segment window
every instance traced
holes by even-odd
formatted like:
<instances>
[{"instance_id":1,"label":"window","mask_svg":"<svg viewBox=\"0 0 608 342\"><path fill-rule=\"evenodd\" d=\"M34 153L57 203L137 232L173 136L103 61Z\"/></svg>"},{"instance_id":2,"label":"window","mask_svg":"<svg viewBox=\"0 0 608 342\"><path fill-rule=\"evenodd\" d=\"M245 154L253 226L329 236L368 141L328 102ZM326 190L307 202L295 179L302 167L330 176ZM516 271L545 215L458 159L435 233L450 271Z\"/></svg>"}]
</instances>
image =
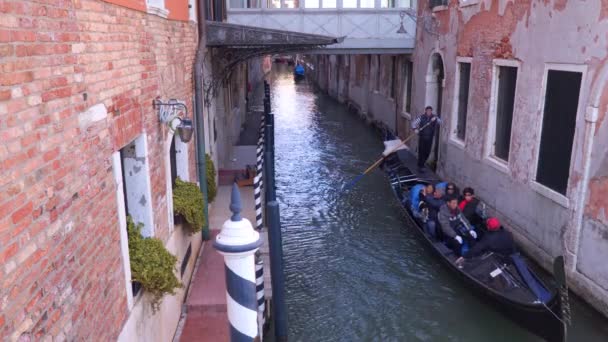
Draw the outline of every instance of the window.
<instances>
[{"instance_id":1,"label":"window","mask_svg":"<svg viewBox=\"0 0 608 342\"><path fill-rule=\"evenodd\" d=\"M304 4L305 8L319 8L320 4L320 0L306 0Z\"/></svg>"},{"instance_id":2,"label":"window","mask_svg":"<svg viewBox=\"0 0 608 342\"><path fill-rule=\"evenodd\" d=\"M546 78L546 86L540 143L536 175L536 182L561 194L566 195L570 169L571 158L582 78L582 72L578 72L559 70L548 70Z\"/></svg>"},{"instance_id":3,"label":"window","mask_svg":"<svg viewBox=\"0 0 608 342\"><path fill-rule=\"evenodd\" d=\"M177 174L177 170L176 151L175 146L177 137L174 134L170 148L170 163L171 181L171 185L173 189L175 186L175 182L178 176Z\"/></svg>"},{"instance_id":4,"label":"window","mask_svg":"<svg viewBox=\"0 0 608 342\"><path fill-rule=\"evenodd\" d=\"M407 8L411 7L411 5L410 0L381 0L381 8Z\"/></svg>"},{"instance_id":5,"label":"window","mask_svg":"<svg viewBox=\"0 0 608 342\"><path fill-rule=\"evenodd\" d=\"M322 0L322 7L325 8L337 8L337 1L335 0Z\"/></svg>"},{"instance_id":6,"label":"window","mask_svg":"<svg viewBox=\"0 0 608 342\"><path fill-rule=\"evenodd\" d=\"M165 7L165 5L164 0L148 0L146 1L147 7L147 12L151 14L157 15L166 19L169 13L169 12Z\"/></svg>"},{"instance_id":7,"label":"window","mask_svg":"<svg viewBox=\"0 0 608 342\"><path fill-rule=\"evenodd\" d=\"M374 8L375 6L375 0L360 0L360 8Z\"/></svg>"},{"instance_id":8,"label":"window","mask_svg":"<svg viewBox=\"0 0 608 342\"><path fill-rule=\"evenodd\" d=\"M128 251L127 216L131 216L134 222L143 224L142 236L153 236L154 228L150 188L149 169L147 155L146 135L142 135L114 154L112 159L115 182L117 187L117 197L121 244L121 251L127 287L127 300L130 309L133 304L133 297L141 291L141 284L131 281L131 271Z\"/></svg>"},{"instance_id":9,"label":"window","mask_svg":"<svg viewBox=\"0 0 608 342\"><path fill-rule=\"evenodd\" d=\"M432 8L440 6L447 6L448 2L448 0L430 0L429 4L430 6L430 8Z\"/></svg>"},{"instance_id":10,"label":"window","mask_svg":"<svg viewBox=\"0 0 608 342\"><path fill-rule=\"evenodd\" d=\"M121 158L121 154L119 151L112 154L112 162L113 174L116 187L117 212L118 216L120 237L120 247L125 280L125 290L127 294L127 304L130 311L133 305L133 294L139 291L131 280L131 272L128 242L127 224L126 203L126 191L123 180L124 176Z\"/></svg>"},{"instance_id":11,"label":"window","mask_svg":"<svg viewBox=\"0 0 608 342\"><path fill-rule=\"evenodd\" d=\"M343 0L342 5L343 8L356 8L358 7L357 0Z\"/></svg>"},{"instance_id":12,"label":"window","mask_svg":"<svg viewBox=\"0 0 608 342\"><path fill-rule=\"evenodd\" d=\"M132 216L134 223L143 223L142 235L148 237L154 235L154 228L151 197L148 159L147 156L147 144L144 134L120 150L120 155L121 159L125 208L127 215Z\"/></svg>"},{"instance_id":13,"label":"window","mask_svg":"<svg viewBox=\"0 0 608 342\"><path fill-rule=\"evenodd\" d=\"M514 61L495 61L494 76L492 86L492 94L489 132L490 136L489 143L489 154L505 163L508 162L510 147L512 122L513 116L517 74L518 69Z\"/></svg>"},{"instance_id":14,"label":"window","mask_svg":"<svg viewBox=\"0 0 608 342\"><path fill-rule=\"evenodd\" d=\"M456 96L455 97L457 104L455 105L456 113L453 117L452 124L453 122L453 137L455 138L460 142L464 142L466 134L466 125L468 104L471 64L469 59L460 59L465 61L457 62Z\"/></svg>"}]
</instances>

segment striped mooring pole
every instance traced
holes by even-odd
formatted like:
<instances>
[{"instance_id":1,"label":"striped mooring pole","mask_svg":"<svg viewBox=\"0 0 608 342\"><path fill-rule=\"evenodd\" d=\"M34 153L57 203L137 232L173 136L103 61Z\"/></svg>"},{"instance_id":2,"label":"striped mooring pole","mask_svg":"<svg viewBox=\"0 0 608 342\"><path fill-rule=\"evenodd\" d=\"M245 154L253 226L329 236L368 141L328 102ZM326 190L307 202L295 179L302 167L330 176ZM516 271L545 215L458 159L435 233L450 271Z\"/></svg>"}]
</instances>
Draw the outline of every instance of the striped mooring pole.
<instances>
[{"instance_id":1,"label":"striped mooring pole","mask_svg":"<svg viewBox=\"0 0 608 342\"><path fill-rule=\"evenodd\" d=\"M258 309L258 328L260 340L263 341L263 337L264 327L266 323L265 310L264 280L264 269L263 260L260 254L256 253L255 275L256 275L256 293Z\"/></svg>"},{"instance_id":2,"label":"striped mooring pole","mask_svg":"<svg viewBox=\"0 0 608 342\"><path fill-rule=\"evenodd\" d=\"M242 205L238 187L235 182L232 189L230 207L232 214L231 218L224 223L221 231L216 238L213 245L224 257L225 262L227 307L231 342L252 341L258 339L258 312L255 269L255 259L254 255L262 243L258 232L254 230L250 222L241 216Z\"/></svg>"},{"instance_id":3,"label":"striped mooring pole","mask_svg":"<svg viewBox=\"0 0 608 342\"><path fill-rule=\"evenodd\" d=\"M263 209L262 200L263 178L264 136L266 112L261 115L259 134L259 137L256 156L256 175L254 179L254 193L256 220L256 229L259 233L263 228ZM263 332L266 321L265 310L264 277L263 268L264 268L263 259L259 251L256 254L256 270L256 285L258 309L258 319L260 339L263 339ZM264 102L268 99L265 97ZM264 107L266 110L266 105Z\"/></svg>"}]
</instances>

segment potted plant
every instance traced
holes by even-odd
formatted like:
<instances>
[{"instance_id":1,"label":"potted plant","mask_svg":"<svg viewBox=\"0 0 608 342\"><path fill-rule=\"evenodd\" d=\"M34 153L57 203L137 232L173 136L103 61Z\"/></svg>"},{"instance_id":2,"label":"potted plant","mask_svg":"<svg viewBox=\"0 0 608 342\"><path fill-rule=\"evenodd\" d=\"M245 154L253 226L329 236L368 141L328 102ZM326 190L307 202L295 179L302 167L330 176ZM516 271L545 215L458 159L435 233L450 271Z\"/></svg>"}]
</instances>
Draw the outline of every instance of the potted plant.
<instances>
[{"instance_id":1,"label":"potted plant","mask_svg":"<svg viewBox=\"0 0 608 342\"><path fill-rule=\"evenodd\" d=\"M191 234L199 232L205 224L204 207L204 203L202 194L198 186L194 183L183 181L178 177L175 182L175 186L173 190L173 204L176 224L182 223L187 227Z\"/></svg>"},{"instance_id":2,"label":"potted plant","mask_svg":"<svg viewBox=\"0 0 608 342\"><path fill-rule=\"evenodd\" d=\"M142 237L141 232L142 224L135 224L131 217L127 217L127 225L129 252L132 280L140 284L144 291L152 295L152 306L154 313L158 310L163 297L166 294L174 295L176 289L181 288L182 285L175 275L174 270L178 259L168 251L160 239L148 237Z\"/></svg>"},{"instance_id":3,"label":"potted plant","mask_svg":"<svg viewBox=\"0 0 608 342\"><path fill-rule=\"evenodd\" d=\"M216 171L212 160L208 154L206 154L206 173L207 193L208 203L212 203L215 198L217 193L216 178Z\"/></svg>"}]
</instances>

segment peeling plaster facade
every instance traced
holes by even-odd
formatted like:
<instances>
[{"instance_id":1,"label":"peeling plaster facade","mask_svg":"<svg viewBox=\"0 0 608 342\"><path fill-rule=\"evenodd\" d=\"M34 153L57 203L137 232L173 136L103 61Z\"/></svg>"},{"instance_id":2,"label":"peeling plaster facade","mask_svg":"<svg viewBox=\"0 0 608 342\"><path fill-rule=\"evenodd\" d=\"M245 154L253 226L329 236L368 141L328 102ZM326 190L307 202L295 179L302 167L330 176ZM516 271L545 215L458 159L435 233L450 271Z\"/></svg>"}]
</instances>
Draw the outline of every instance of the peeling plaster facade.
<instances>
[{"instance_id":1,"label":"peeling plaster facade","mask_svg":"<svg viewBox=\"0 0 608 342\"><path fill-rule=\"evenodd\" d=\"M441 175L460 184L473 186L479 195L515 234L528 253L550 270L553 257L565 254L571 288L604 314L608 316L608 268L604 265L608 257L608 123L605 119L608 109L608 1L560 0L470 0L463 4L456 0L450 0L448 6L431 10L427 0L421 0L418 7L418 16L435 18L435 29L418 27L414 63L412 98L412 112L421 112L428 103L428 90L436 69L430 62L433 56L440 56L445 77L442 84L441 113L445 123L441 126L438 170ZM556 196L534 182L540 142L547 69L554 67L574 68L583 72L575 129L567 191L565 196ZM498 167L487 157L489 121L491 115L493 67L497 59L518 67L509 157L507 166ZM457 102L455 96L457 89L457 58L464 58L471 63L471 67L465 140L459 143L453 136ZM400 125L399 132L402 137L410 133L406 125Z\"/></svg>"},{"instance_id":2,"label":"peeling plaster facade","mask_svg":"<svg viewBox=\"0 0 608 342\"><path fill-rule=\"evenodd\" d=\"M395 132L397 126L401 124L404 117L410 117L406 109L408 100L406 95L407 77L406 65L409 61L409 56L403 55L397 55L359 54L360 55L314 55L308 56L304 59L315 68L307 73L313 78L318 86L339 101L346 104L368 122Z\"/></svg>"}]
</instances>

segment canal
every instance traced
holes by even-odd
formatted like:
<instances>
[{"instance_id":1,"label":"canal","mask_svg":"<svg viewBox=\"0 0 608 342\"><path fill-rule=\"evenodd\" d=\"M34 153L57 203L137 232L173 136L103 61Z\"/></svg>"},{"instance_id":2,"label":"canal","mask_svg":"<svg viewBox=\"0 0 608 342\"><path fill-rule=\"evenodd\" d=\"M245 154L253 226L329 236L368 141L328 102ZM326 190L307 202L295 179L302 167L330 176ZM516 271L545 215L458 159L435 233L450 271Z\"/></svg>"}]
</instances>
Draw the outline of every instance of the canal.
<instances>
[{"instance_id":1,"label":"canal","mask_svg":"<svg viewBox=\"0 0 608 342\"><path fill-rule=\"evenodd\" d=\"M292 74L282 66L275 66L271 79L273 111L275 115L277 193L281 209L290 341L538 341L536 337L522 329L476 298L424 248L402 218L389 186L379 171L374 172L362 180L355 189L347 193L341 191L341 186L364 169L379 156L383 146L378 135L342 105L317 91L307 82L295 83ZM575 341L608 341L608 322L578 300L573 300L573 325L570 329L570 340Z\"/></svg>"}]
</instances>

